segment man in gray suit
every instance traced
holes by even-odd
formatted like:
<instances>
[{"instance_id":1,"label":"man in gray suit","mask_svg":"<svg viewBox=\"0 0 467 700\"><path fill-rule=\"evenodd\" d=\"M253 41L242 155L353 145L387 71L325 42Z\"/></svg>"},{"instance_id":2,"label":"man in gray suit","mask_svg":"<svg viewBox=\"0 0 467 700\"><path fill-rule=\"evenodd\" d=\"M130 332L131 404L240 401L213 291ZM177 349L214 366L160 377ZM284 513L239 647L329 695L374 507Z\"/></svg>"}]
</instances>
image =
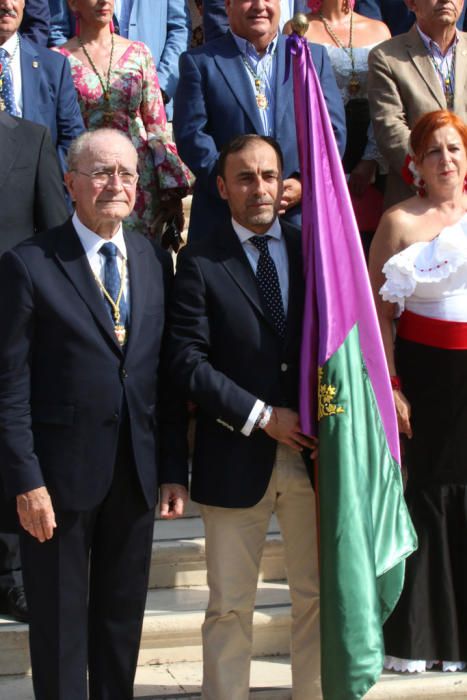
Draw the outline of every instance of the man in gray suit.
<instances>
[{"instance_id":1,"label":"man in gray suit","mask_svg":"<svg viewBox=\"0 0 467 700\"><path fill-rule=\"evenodd\" d=\"M465 121L467 117L467 105L465 97L467 88L467 33L456 30L456 23L463 8L463 0L406 0L407 7L415 13L416 23L409 31L380 44L371 51L369 58L369 99L376 140L379 148L389 165L385 202L386 208L414 194L402 179L401 172L409 147L410 131L419 117L425 113L439 109L451 109Z\"/></svg>"}]
</instances>

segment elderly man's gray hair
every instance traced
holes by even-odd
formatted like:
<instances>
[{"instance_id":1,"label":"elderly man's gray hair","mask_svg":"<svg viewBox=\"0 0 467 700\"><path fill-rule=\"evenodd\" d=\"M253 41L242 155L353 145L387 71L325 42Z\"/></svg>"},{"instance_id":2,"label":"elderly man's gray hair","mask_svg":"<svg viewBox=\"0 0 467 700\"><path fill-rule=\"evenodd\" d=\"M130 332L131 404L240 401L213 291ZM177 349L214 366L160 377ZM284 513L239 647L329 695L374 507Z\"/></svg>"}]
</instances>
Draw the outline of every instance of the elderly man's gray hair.
<instances>
[{"instance_id":1,"label":"elderly man's gray hair","mask_svg":"<svg viewBox=\"0 0 467 700\"><path fill-rule=\"evenodd\" d=\"M86 131L73 140L68 150L67 161L68 170L71 171L76 170L80 159L83 152L91 148L94 140L102 136L109 136L113 139L121 139L131 146L133 150L137 153L132 141L122 132L116 129L106 128L101 128L91 131Z\"/></svg>"}]
</instances>

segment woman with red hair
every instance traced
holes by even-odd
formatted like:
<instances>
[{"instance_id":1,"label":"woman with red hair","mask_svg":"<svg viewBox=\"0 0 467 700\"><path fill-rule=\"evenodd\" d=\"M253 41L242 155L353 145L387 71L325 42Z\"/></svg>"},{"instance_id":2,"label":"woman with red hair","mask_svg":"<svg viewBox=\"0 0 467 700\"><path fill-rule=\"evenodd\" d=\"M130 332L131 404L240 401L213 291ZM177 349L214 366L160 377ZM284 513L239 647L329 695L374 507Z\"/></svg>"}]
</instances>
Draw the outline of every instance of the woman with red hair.
<instances>
[{"instance_id":1,"label":"woman with red hair","mask_svg":"<svg viewBox=\"0 0 467 700\"><path fill-rule=\"evenodd\" d=\"M443 670L462 670L467 662L467 216L467 126L452 112L441 110L423 115L411 133L411 153L404 173L417 189L417 194L387 211L382 218L371 248L370 271L393 390L400 432L405 436L405 457L408 475L406 498L419 540L419 550L407 560L405 585L397 607L385 626L386 666L395 670L420 671L441 664ZM397 334L394 344L394 322L398 317Z\"/></svg>"}]
</instances>

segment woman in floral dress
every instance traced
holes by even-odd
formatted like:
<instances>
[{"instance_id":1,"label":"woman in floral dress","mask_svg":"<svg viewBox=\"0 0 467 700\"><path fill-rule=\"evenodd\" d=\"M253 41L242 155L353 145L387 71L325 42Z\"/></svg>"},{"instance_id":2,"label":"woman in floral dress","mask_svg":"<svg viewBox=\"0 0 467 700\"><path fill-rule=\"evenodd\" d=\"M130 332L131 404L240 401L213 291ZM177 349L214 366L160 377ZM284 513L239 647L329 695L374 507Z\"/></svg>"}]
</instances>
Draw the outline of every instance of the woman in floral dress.
<instances>
[{"instance_id":1,"label":"woman in floral dress","mask_svg":"<svg viewBox=\"0 0 467 700\"><path fill-rule=\"evenodd\" d=\"M114 33L112 21L114 0L70 0L69 4L77 20L76 36L58 49L69 61L85 125L90 130L105 127L116 128L127 134L137 149L139 177L135 207L133 213L125 223L126 227L153 237L163 221L175 218L179 229L183 220L181 202L192 183L192 175L180 159L170 135L156 71L150 50L142 43L129 40Z\"/></svg>"}]
</instances>

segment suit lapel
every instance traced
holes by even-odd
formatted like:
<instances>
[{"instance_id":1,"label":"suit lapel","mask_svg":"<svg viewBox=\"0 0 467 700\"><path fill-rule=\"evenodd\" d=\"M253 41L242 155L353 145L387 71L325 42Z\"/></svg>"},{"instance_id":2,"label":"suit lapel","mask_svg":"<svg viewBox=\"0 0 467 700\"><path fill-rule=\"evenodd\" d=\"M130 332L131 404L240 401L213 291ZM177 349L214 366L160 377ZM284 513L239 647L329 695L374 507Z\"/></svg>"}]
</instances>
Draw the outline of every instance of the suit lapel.
<instances>
[{"instance_id":1,"label":"suit lapel","mask_svg":"<svg viewBox=\"0 0 467 700\"><path fill-rule=\"evenodd\" d=\"M130 287L130 325L128 342L126 351L128 354L138 338L142 322L147 290L148 278L147 258L144 254L143 246L138 236L130 236L124 234L127 252Z\"/></svg>"},{"instance_id":2,"label":"suit lapel","mask_svg":"<svg viewBox=\"0 0 467 700\"><path fill-rule=\"evenodd\" d=\"M230 229L224 231L221 235L219 244L222 250L220 261L230 275L251 304L252 304L277 335L277 330L274 321L263 304L255 275L239 240L234 230L231 226Z\"/></svg>"},{"instance_id":3,"label":"suit lapel","mask_svg":"<svg viewBox=\"0 0 467 700\"><path fill-rule=\"evenodd\" d=\"M438 77L434 69L426 48L415 26L407 33L407 41L406 45L409 56L426 85L442 109L446 109L446 100Z\"/></svg>"},{"instance_id":4,"label":"suit lapel","mask_svg":"<svg viewBox=\"0 0 467 700\"><path fill-rule=\"evenodd\" d=\"M20 38L20 59L22 87L23 117L34 121L33 116L35 111L35 107L38 103L40 59L32 46L27 42Z\"/></svg>"},{"instance_id":5,"label":"suit lapel","mask_svg":"<svg viewBox=\"0 0 467 700\"><path fill-rule=\"evenodd\" d=\"M21 144L18 139L16 130L17 122L7 113L2 111L0 124L2 128L1 130L2 136L0 140L0 189L2 188L9 175L11 169L16 160Z\"/></svg>"},{"instance_id":6,"label":"suit lapel","mask_svg":"<svg viewBox=\"0 0 467 700\"><path fill-rule=\"evenodd\" d=\"M214 59L220 71L224 76L226 84L245 113L252 124L253 128L256 133L262 133L262 126L253 90L246 72L241 55L233 38L228 34L225 38L226 51L223 55L219 54L214 54Z\"/></svg>"},{"instance_id":7,"label":"suit lapel","mask_svg":"<svg viewBox=\"0 0 467 700\"><path fill-rule=\"evenodd\" d=\"M462 31L459 35L459 41L456 50L455 75L454 111L459 115L465 114L465 97L467 93L467 34Z\"/></svg>"},{"instance_id":8,"label":"suit lapel","mask_svg":"<svg viewBox=\"0 0 467 700\"><path fill-rule=\"evenodd\" d=\"M85 253L78 236L70 220L63 226L58 229L55 246L56 256L64 272L88 307L96 321L109 338L116 349L121 353L122 350L116 338L113 325L101 294L95 281Z\"/></svg>"}]
</instances>

